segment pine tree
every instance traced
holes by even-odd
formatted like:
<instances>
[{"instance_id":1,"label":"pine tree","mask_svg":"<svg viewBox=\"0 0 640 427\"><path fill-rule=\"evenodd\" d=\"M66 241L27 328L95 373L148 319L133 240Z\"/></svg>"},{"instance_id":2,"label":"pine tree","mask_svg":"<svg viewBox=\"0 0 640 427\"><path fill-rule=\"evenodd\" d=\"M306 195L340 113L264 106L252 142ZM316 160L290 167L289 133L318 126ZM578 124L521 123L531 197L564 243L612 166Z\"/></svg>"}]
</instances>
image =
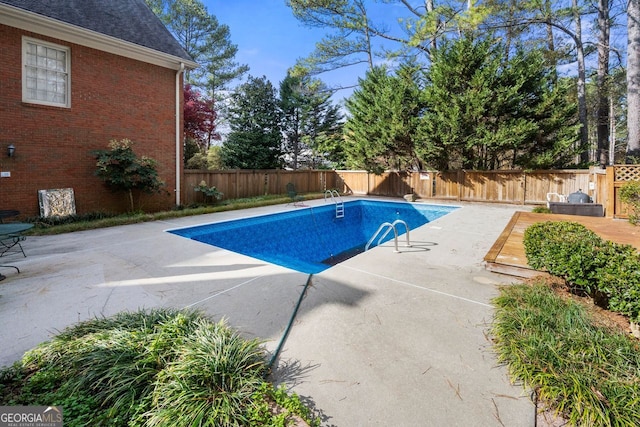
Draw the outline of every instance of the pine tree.
<instances>
[{"instance_id":1,"label":"pine tree","mask_svg":"<svg viewBox=\"0 0 640 427\"><path fill-rule=\"evenodd\" d=\"M342 117L337 106L332 105L330 98L331 94L322 81L305 76L293 76L290 71L280 85L280 106L283 113L283 131L285 135L284 151L291 159L290 164L293 169L298 169L300 155L306 151L310 162L310 166L314 166L316 158L322 157L322 143L328 141L333 135L341 133L340 122Z\"/></svg>"},{"instance_id":2,"label":"pine tree","mask_svg":"<svg viewBox=\"0 0 640 427\"><path fill-rule=\"evenodd\" d=\"M201 66L197 70L186 70L186 80L193 85L206 90L208 97L216 100L220 99L219 92L227 88L229 83L243 76L249 69L247 65L242 65L234 61L238 48L231 42L229 26L220 23L214 15L210 14L201 0L145 0L148 5L163 22L180 43L184 50Z\"/></svg>"},{"instance_id":3,"label":"pine tree","mask_svg":"<svg viewBox=\"0 0 640 427\"><path fill-rule=\"evenodd\" d=\"M414 65L406 64L401 67L396 76L390 75L385 67L376 67L367 73L366 77L359 80L360 86L345 103L350 116L345 124L345 148L348 166L356 168L361 168L378 173L386 169L404 169L418 166L414 148L416 141L419 114L423 108L420 84L420 74Z\"/></svg>"},{"instance_id":4,"label":"pine tree","mask_svg":"<svg viewBox=\"0 0 640 427\"><path fill-rule=\"evenodd\" d=\"M567 102L566 87L560 84L555 85L553 72L544 66L544 60L540 51L520 52L508 60L504 56L504 48L489 38L478 41L469 36L444 45L436 54L428 75L428 84L425 92L427 107L421 122L420 132L423 143L417 150L426 164L440 170L461 168L486 170L521 166L526 168L566 166L574 154L571 147L576 146L578 125L575 105Z\"/></svg>"},{"instance_id":5,"label":"pine tree","mask_svg":"<svg viewBox=\"0 0 640 427\"><path fill-rule=\"evenodd\" d=\"M229 109L229 123L231 130L226 141L224 142L220 153L222 161L226 168L255 169L273 169L281 166L281 147L282 143L281 126L281 112L279 108L276 90L266 77L258 78L249 76L248 81L237 88L231 96L231 105Z\"/></svg>"},{"instance_id":6,"label":"pine tree","mask_svg":"<svg viewBox=\"0 0 640 427\"><path fill-rule=\"evenodd\" d=\"M343 149L343 120L344 116L339 105L335 105L331 102L329 93L315 98L315 102L313 102L308 122L305 127L306 131L303 141L310 149L312 153L312 162L311 167L316 168L324 165L326 161L331 162L334 167L343 167L345 157Z\"/></svg>"}]
</instances>

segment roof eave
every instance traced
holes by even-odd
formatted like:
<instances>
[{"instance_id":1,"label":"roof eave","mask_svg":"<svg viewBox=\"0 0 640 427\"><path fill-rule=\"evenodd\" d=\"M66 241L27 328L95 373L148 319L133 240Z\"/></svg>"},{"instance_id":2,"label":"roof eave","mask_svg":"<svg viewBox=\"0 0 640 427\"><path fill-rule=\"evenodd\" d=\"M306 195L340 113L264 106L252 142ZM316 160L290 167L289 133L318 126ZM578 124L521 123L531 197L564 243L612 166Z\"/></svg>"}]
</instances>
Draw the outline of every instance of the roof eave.
<instances>
[{"instance_id":1,"label":"roof eave","mask_svg":"<svg viewBox=\"0 0 640 427\"><path fill-rule=\"evenodd\" d=\"M199 66L196 62L162 52L143 46L90 30L18 8L0 3L0 23L9 26L80 45L114 54L178 71L183 63L186 69L194 69Z\"/></svg>"}]
</instances>

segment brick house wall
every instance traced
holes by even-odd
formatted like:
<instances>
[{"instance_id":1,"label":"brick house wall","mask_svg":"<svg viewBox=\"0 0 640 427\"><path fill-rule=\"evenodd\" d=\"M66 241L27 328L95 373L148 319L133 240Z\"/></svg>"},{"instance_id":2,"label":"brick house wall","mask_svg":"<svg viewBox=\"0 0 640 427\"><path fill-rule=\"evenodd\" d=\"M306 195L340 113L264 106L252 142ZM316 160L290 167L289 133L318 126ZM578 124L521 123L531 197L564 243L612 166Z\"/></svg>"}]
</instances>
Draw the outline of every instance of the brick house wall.
<instances>
[{"instance_id":1,"label":"brick house wall","mask_svg":"<svg viewBox=\"0 0 640 427\"><path fill-rule=\"evenodd\" d=\"M175 205L175 168L176 162L175 133L176 71L166 68L32 33L0 24L0 170L11 172L11 178L0 178L0 209L19 209L23 217L39 215L37 191L43 189L74 188L77 213L100 212L124 212L130 208L125 193L111 191L94 175L96 162L92 150L106 149L110 140L127 138L135 142L134 150L138 156L144 155L157 160L159 175L166 185L164 195L141 196L142 205L137 207L149 212L168 209ZM22 36L70 47L71 108L45 106L22 102ZM7 147L10 143L16 147L14 158L7 157Z\"/></svg>"}]
</instances>

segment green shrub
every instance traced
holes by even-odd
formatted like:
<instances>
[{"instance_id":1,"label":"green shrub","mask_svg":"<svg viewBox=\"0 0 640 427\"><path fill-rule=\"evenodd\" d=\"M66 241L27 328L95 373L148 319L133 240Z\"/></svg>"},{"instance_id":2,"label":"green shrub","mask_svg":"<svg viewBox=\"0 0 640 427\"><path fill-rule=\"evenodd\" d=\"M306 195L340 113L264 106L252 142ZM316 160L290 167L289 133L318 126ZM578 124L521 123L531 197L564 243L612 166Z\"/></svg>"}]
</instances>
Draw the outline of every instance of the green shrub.
<instances>
[{"instance_id":1,"label":"green shrub","mask_svg":"<svg viewBox=\"0 0 640 427\"><path fill-rule=\"evenodd\" d=\"M166 368L159 373L152 395L153 406L148 413L149 417L145 425L171 427L176 425L223 426L245 425L248 420L246 411L251 405L251 398L262 383L266 370L265 353L256 340L247 341L221 323L216 324L201 324L186 341L179 358L168 364Z\"/></svg>"},{"instance_id":2,"label":"green shrub","mask_svg":"<svg viewBox=\"0 0 640 427\"><path fill-rule=\"evenodd\" d=\"M215 201L222 199L223 193L221 192L214 186L209 187L203 179L199 184L199 185L194 187L194 191L203 193L204 202L207 203L208 201L215 204Z\"/></svg>"},{"instance_id":3,"label":"green shrub","mask_svg":"<svg viewBox=\"0 0 640 427\"><path fill-rule=\"evenodd\" d=\"M563 278L573 286L575 291L592 295L595 285L594 280L597 269L601 267L603 261L602 257L597 256L599 250L606 243L599 236L579 223L560 221L548 221L534 224L525 230L523 243L529 265L535 269L547 271L551 274Z\"/></svg>"},{"instance_id":4,"label":"green shrub","mask_svg":"<svg viewBox=\"0 0 640 427\"><path fill-rule=\"evenodd\" d=\"M630 317L634 321L640 321L640 255L632 245L623 245L604 240L585 227L577 223L560 221L536 223L525 230L523 242L529 265L535 269L548 271L550 274L561 277L567 281L573 291L584 292L591 296L597 304Z\"/></svg>"},{"instance_id":5,"label":"green shrub","mask_svg":"<svg viewBox=\"0 0 640 427\"><path fill-rule=\"evenodd\" d=\"M547 214L552 213L550 209L548 207L544 206L537 206L532 209L533 214L534 213L545 213Z\"/></svg>"},{"instance_id":6,"label":"green shrub","mask_svg":"<svg viewBox=\"0 0 640 427\"><path fill-rule=\"evenodd\" d=\"M109 150L94 150L97 168L95 174L114 190L126 192L128 196L131 212L135 210L133 191L136 190L151 194L160 193L165 184L160 178L157 169L157 161L146 156L138 157L133 150L133 142L127 139L111 140L109 144Z\"/></svg>"},{"instance_id":7,"label":"green shrub","mask_svg":"<svg viewBox=\"0 0 640 427\"><path fill-rule=\"evenodd\" d=\"M622 245L611 243L608 251L609 261L598 272L598 287L600 291L608 296L608 308L613 311L626 315L633 321L637 323L640 322L640 257L635 248L629 245Z\"/></svg>"}]
</instances>

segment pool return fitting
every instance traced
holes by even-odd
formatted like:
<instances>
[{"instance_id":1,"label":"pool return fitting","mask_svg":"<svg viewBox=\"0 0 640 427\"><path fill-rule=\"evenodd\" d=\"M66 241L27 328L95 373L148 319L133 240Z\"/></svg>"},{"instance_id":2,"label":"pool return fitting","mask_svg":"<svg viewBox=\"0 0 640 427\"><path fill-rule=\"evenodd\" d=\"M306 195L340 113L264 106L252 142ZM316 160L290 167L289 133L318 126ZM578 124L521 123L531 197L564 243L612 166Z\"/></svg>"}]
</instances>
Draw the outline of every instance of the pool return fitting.
<instances>
[{"instance_id":1,"label":"pool return fitting","mask_svg":"<svg viewBox=\"0 0 640 427\"><path fill-rule=\"evenodd\" d=\"M366 245L365 248L365 253L370 247L370 246L378 235L384 230L386 230L384 234L378 239L377 246L388 235L390 231L394 231L394 238L395 248L394 252L400 252L398 248L398 231L396 225L401 224L405 226L406 232L406 246L411 248L410 239L410 233L409 228L406 222L402 220L398 219L392 223L386 222L382 223L378 229L373 235Z\"/></svg>"}]
</instances>

